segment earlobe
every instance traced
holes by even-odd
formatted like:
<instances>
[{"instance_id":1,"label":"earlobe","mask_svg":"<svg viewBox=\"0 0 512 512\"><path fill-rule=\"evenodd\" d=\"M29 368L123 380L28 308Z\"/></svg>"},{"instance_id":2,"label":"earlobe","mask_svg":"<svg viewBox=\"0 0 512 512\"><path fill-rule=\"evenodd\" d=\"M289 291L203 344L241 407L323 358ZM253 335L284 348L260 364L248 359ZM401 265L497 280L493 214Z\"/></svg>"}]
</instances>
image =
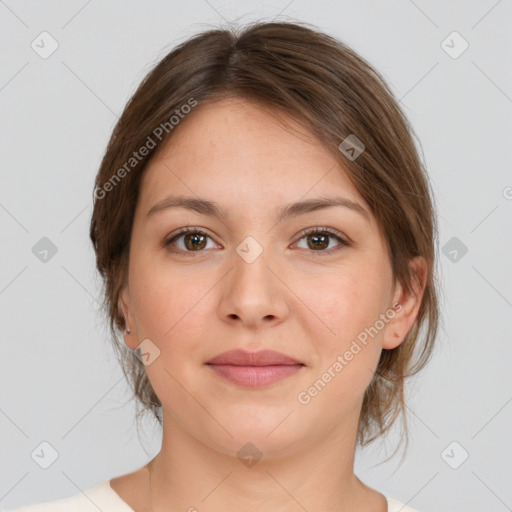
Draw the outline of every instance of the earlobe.
<instances>
[{"instance_id":1,"label":"earlobe","mask_svg":"<svg viewBox=\"0 0 512 512\"><path fill-rule=\"evenodd\" d=\"M426 284L427 272L427 266L426 261L423 257L417 256L410 261L410 265L413 272L413 276L412 289L410 293L406 293L401 284L397 283L392 305L396 315L391 319L386 328L382 345L382 348L389 349L395 348L402 343L414 324L418 314Z\"/></svg>"},{"instance_id":2,"label":"earlobe","mask_svg":"<svg viewBox=\"0 0 512 512\"><path fill-rule=\"evenodd\" d=\"M133 313L132 315L129 299L129 294L127 286L124 286L121 290L119 294L118 307L122 313L125 321L125 330L123 336L126 344L131 348L136 342L135 336L132 333L132 329L134 329L134 324Z\"/></svg>"}]
</instances>

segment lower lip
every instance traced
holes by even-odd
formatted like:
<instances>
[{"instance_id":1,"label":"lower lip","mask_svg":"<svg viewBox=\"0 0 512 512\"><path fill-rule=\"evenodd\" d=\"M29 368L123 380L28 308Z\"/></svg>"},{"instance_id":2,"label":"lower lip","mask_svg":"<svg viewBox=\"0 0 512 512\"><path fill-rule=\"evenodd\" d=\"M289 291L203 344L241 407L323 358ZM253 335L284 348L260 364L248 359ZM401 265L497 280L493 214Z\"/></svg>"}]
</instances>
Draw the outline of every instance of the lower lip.
<instances>
[{"instance_id":1,"label":"lower lip","mask_svg":"<svg viewBox=\"0 0 512 512\"><path fill-rule=\"evenodd\" d=\"M209 365L208 366L219 375L234 383L245 387L256 388L272 384L296 373L304 366L302 365L286 365L254 366L222 365Z\"/></svg>"}]
</instances>

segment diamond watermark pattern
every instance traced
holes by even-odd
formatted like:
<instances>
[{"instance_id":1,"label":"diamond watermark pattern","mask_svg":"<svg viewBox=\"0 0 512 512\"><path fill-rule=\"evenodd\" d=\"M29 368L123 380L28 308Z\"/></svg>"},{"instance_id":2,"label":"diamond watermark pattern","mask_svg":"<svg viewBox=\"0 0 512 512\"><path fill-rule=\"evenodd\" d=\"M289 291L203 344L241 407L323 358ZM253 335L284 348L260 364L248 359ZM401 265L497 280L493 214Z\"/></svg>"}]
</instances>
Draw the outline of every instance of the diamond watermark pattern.
<instances>
[{"instance_id":1,"label":"diamond watermark pattern","mask_svg":"<svg viewBox=\"0 0 512 512\"><path fill-rule=\"evenodd\" d=\"M441 458L453 469L457 469L469 458L469 454L459 442L453 440L441 453Z\"/></svg>"},{"instance_id":2,"label":"diamond watermark pattern","mask_svg":"<svg viewBox=\"0 0 512 512\"><path fill-rule=\"evenodd\" d=\"M59 455L57 451L49 442L43 441L31 452L31 457L42 469L46 469L50 467L57 459Z\"/></svg>"},{"instance_id":3,"label":"diamond watermark pattern","mask_svg":"<svg viewBox=\"0 0 512 512\"><path fill-rule=\"evenodd\" d=\"M32 248L32 252L41 262L46 263L51 260L57 252L57 247L50 239L46 237L42 237Z\"/></svg>"},{"instance_id":4,"label":"diamond watermark pattern","mask_svg":"<svg viewBox=\"0 0 512 512\"><path fill-rule=\"evenodd\" d=\"M160 351L156 344L147 338L140 343L137 348L141 352L135 351L136 357L146 366L148 366L154 362L160 355Z\"/></svg>"},{"instance_id":5,"label":"diamond watermark pattern","mask_svg":"<svg viewBox=\"0 0 512 512\"><path fill-rule=\"evenodd\" d=\"M459 33L456 31L452 31L441 43L441 47L452 59L456 59L466 51L469 46L469 44L465 38Z\"/></svg>"},{"instance_id":6,"label":"diamond watermark pattern","mask_svg":"<svg viewBox=\"0 0 512 512\"><path fill-rule=\"evenodd\" d=\"M251 468L261 459L262 453L253 443L248 442L236 453L240 461L249 468Z\"/></svg>"},{"instance_id":7,"label":"diamond watermark pattern","mask_svg":"<svg viewBox=\"0 0 512 512\"><path fill-rule=\"evenodd\" d=\"M350 134L339 144L338 148L349 160L353 161L365 150L365 146L363 142L354 134Z\"/></svg>"},{"instance_id":8,"label":"diamond watermark pattern","mask_svg":"<svg viewBox=\"0 0 512 512\"><path fill-rule=\"evenodd\" d=\"M442 252L448 259L454 263L457 263L468 251L467 247L461 240L456 237L452 237L442 248Z\"/></svg>"},{"instance_id":9,"label":"diamond watermark pattern","mask_svg":"<svg viewBox=\"0 0 512 512\"><path fill-rule=\"evenodd\" d=\"M262 247L252 236L248 236L237 247L236 251L247 263L251 263L255 261L259 257L263 251Z\"/></svg>"},{"instance_id":10,"label":"diamond watermark pattern","mask_svg":"<svg viewBox=\"0 0 512 512\"><path fill-rule=\"evenodd\" d=\"M43 31L33 40L31 44L31 48L43 59L47 59L58 49L59 45L57 41L47 32Z\"/></svg>"}]
</instances>

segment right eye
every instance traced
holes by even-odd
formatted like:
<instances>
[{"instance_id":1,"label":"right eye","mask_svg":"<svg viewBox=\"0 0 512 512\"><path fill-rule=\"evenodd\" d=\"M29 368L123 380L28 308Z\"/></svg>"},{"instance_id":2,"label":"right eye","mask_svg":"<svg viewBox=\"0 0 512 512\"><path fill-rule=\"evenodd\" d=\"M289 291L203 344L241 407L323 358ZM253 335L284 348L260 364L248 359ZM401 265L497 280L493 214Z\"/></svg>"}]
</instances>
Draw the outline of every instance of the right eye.
<instances>
[{"instance_id":1,"label":"right eye","mask_svg":"<svg viewBox=\"0 0 512 512\"><path fill-rule=\"evenodd\" d=\"M181 239L181 245L178 249L170 248L171 251L177 253L182 253L194 256L193 252L203 252L200 250L204 249L207 244L207 239L210 238L205 232L193 227L185 227L172 235L164 241L164 247L173 246L175 242Z\"/></svg>"}]
</instances>

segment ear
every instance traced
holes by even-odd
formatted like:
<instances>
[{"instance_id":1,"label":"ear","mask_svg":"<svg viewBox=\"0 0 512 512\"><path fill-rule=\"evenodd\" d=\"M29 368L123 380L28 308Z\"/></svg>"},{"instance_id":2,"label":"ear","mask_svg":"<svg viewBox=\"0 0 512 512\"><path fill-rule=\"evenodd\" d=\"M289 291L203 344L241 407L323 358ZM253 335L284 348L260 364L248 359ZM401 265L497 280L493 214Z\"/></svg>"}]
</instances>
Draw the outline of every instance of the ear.
<instances>
[{"instance_id":1,"label":"ear","mask_svg":"<svg viewBox=\"0 0 512 512\"><path fill-rule=\"evenodd\" d=\"M412 327L417 317L420 307L426 284L428 268L425 258L418 256L410 260L410 265L414 275L413 284L413 291L409 294L404 291L400 283L396 283L393 299L391 303L396 315L389 321L384 334L382 348L389 349L395 348L401 344Z\"/></svg>"},{"instance_id":2,"label":"ear","mask_svg":"<svg viewBox=\"0 0 512 512\"><path fill-rule=\"evenodd\" d=\"M123 335L126 345L132 349L135 350L139 344L137 335L135 319L131 302L130 294L128 285L124 285L119 294L118 306L121 310L125 321L125 330ZM128 329L132 332L128 333L126 329Z\"/></svg>"}]
</instances>

